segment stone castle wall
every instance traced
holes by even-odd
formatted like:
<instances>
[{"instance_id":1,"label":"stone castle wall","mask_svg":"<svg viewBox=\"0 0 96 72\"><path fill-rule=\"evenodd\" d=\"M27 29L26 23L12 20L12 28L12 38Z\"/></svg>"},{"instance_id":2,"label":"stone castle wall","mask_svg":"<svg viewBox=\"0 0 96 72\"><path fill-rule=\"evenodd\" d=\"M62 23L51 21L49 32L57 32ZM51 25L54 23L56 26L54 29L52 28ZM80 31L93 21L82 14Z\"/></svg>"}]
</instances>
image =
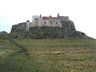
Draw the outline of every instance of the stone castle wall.
<instances>
[{"instance_id":1,"label":"stone castle wall","mask_svg":"<svg viewBox=\"0 0 96 72\"><path fill-rule=\"evenodd\" d=\"M62 25L59 19L52 18L54 19L50 18L48 19L40 18L37 18L33 19L33 20L30 26L32 27L37 26L41 27L44 26L59 27L62 27Z\"/></svg>"}]
</instances>

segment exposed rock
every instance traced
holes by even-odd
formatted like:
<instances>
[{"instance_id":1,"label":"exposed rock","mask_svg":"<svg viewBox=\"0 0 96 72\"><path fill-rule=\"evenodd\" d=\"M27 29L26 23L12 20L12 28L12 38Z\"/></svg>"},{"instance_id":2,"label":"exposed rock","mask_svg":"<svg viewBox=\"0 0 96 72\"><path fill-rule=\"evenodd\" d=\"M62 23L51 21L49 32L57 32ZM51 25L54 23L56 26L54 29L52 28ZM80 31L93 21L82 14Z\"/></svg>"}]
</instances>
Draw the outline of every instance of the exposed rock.
<instances>
[{"instance_id":1,"label":"exposed rock","mask_svg":"<svg viewBox=\"0 0 96 72\"><path fill-rule=\"evenodd\" d=\"M86 37L85 33L76 31L73 31L67 32L63 30L65 29L56 27L55 28L53 27L33 27L35 28L30 28L30 31L23 33L21 37L26 38L38 39L42 39L55 38L91 38L87 36Z\"/></svg>"},{"instance_id":2,"label":"exposed rock","mask_svg":"<svg viewBox=\"0 0 96 72\"><path fill-rule=\"evenodd\" d=\"M22 33L26 31L26 22L23 22L16 25L13 25L11 31L11 33Z\"/></svg>"}]
</instances>

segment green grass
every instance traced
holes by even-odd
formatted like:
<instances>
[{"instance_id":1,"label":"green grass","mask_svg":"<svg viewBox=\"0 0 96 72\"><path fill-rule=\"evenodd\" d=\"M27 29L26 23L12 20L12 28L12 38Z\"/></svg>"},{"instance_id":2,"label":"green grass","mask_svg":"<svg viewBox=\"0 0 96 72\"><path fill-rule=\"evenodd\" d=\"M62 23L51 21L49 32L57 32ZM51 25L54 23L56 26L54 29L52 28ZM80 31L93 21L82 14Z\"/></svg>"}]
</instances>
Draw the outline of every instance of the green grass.
<instances>
[{"instance_id":1,"label":"green grass","mask_svg":"<svg viewBox=\"0 0 96 72\"><path fill-rule=\"evenodd\" d=\"M0 40L0 46L4 46L0 48L0 72L96 72L96 40L90 39L48 39L38 40L24 39L18 40L14 39L13 42L8 40ZM27 53L29 54L26 54Z\"/></svg>"}]
</instances>

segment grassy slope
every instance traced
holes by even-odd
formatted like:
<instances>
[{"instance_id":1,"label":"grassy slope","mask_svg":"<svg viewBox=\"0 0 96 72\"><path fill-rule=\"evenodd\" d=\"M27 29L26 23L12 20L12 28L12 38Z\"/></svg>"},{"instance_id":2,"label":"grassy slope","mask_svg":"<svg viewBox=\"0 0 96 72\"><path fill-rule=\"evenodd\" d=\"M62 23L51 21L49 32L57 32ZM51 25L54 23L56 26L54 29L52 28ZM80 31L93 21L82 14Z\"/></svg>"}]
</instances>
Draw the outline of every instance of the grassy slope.
<instances>
[{"instance_id":1,"label":"grassy slope","mask_svg":"<svg viewBox=\"0 0 96 72\"><path fill-rule=\"evenodd\" d=\"M0 46L5 46L1 48L0 49L0 72L96 72L96 40L86 39L62 39L40 40L35 40L26 39L22 40L14 40L14 41L22 46L19 47L15 45L14 44L7 40L0 40ZM28 54L28 55L21 51L22 49L23 48L25 49Z\"/></svg>"}]
</instances>

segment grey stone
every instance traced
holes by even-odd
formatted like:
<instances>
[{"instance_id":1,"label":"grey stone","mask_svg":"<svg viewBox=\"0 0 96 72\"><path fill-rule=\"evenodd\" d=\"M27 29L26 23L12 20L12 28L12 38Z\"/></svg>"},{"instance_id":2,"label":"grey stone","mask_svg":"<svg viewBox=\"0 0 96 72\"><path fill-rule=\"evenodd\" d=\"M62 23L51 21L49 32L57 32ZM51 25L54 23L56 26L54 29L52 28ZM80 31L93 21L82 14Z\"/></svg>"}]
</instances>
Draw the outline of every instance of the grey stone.
<instances>
[{"instance_id":1,"label":"grey stone","mask_svg":"<svg viewBox=\"0 0 96 72\"><path fill-rule=\"evenodd\" d=\"M13 25L11 31L11 33L21 33L26 31L26 22L23 22L16 25Z\"/></svg>"}]
</instances>

